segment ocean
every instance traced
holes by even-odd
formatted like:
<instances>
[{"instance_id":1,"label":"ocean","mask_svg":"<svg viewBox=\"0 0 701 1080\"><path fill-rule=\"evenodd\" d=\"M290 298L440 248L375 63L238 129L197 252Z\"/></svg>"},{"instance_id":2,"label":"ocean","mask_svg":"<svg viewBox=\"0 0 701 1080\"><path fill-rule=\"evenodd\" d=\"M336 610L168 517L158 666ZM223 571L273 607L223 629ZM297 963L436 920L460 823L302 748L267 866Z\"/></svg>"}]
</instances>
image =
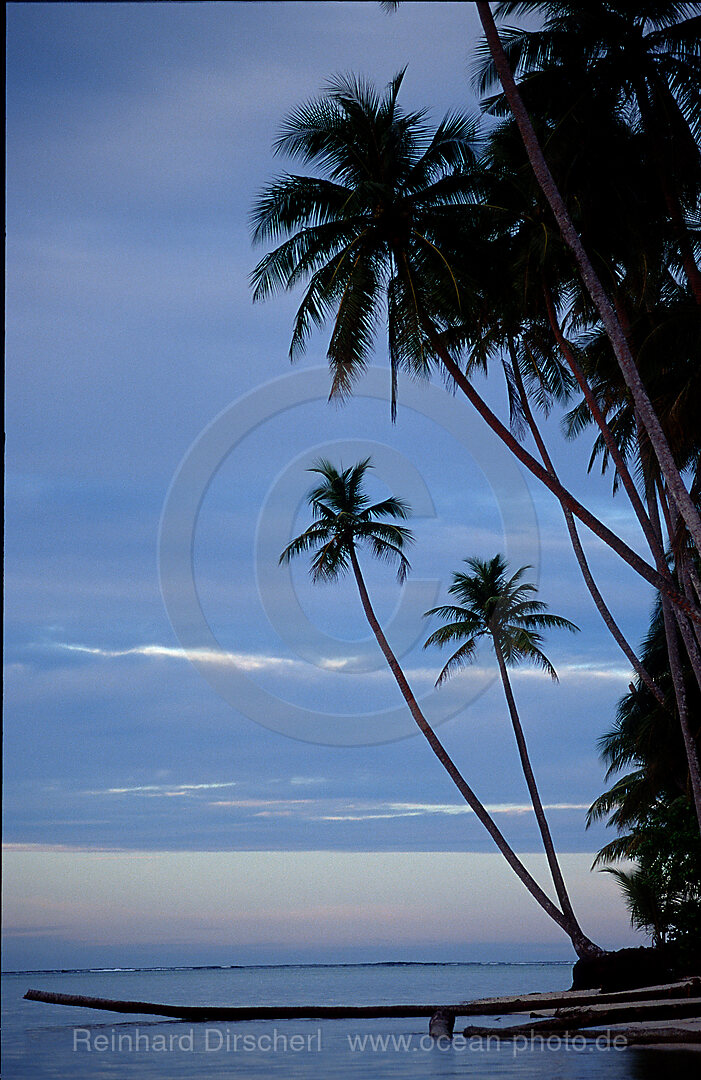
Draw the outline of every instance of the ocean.
<instances>
[{"instance_id":1,"label":"ocean","mask_svg":"<svg viewBox=\"0 0 701 1080\"><path fill-rule=\"evenodd\" d=\"M382 963L372 964L251 966L27 972L3 974L3 1079L10 1080L225 1080L237 1076L254 1080L400 1080L511 1077L518 1080L654 1080L671 1071L677 1080L701 1076L701 1057L693 1050L620 1048L608 1043L598 1046L553 1038L536 1046L459 1038L450 1043L428 1039L428 1019L310 1020L193 1023L23 1001L23 994L30 988L64 993L191 1005L244 1005L450 1003L481 997L567 989L571 981L570 963ZM457 1021L456 1033L467 1023L500 1025L498 1018Z\"/></svg>"}]
</instances>

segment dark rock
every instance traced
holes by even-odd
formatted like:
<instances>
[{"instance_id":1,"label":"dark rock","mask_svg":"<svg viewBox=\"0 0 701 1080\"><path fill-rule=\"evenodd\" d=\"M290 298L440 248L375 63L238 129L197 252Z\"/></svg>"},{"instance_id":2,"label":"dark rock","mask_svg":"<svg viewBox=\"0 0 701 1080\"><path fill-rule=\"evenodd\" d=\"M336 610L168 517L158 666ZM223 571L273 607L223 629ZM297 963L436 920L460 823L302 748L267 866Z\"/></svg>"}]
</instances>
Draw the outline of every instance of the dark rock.
<instances>
[{"instance_id":1,"label":"dark rock","mask_svg":"<svg viewBox=\"0 0 701 1080\"><path fill-rule=\"evenodd\" d=\"M645 947L623 949L606 953L599 957L591 959L579 959L574 966L572 990L599 989L604 993L633 989L639 987L661 985L674 980L676 976L674 963L665 949Z\"/></svg>"}]
</instances>

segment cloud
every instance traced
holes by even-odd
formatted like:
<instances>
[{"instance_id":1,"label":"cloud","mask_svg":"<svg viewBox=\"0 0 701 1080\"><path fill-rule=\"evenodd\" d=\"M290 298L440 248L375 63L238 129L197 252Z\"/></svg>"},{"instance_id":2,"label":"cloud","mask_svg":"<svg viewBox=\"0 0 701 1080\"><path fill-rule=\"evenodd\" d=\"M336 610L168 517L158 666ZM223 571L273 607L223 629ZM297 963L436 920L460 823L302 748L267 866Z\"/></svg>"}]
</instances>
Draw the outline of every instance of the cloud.
<instances>
[{"instance_id":1,"label":"cloud","mask_svg":"<svg viewBox=\"0 0 701 1080\"><path fill-rule=\"evenodd\" d=\"M56 643L55 647L96 656L107 659L114 659L129 656L140 656L148 658L161 658L187 660L196 663L208 663L235 667L247 671L254 671L288 669L298 665L299 661L266 654L240 653L209 649L192 649L154 644L139 645L125 649L110 649L102 647L63 643Z\"/></svg>"},{"instance_id":2,"label":"cloud","mask_svg":"<svg viewBox=\"0 0 701 1080\"><path fill-rule=\"evenodd\" d=\"M352 668L356 657L320 659L315 666L306 661L284 657L268 653L248 653L209 649L188 649L157 644L146 644L120 649L57 642L53 647L109 659L136 656L151 658L183 659L198 663L207 663L232 666L245 671L299 672L300 667L306 674L314 671L316 667L332 672L343 672L345 668ZM558 664L557 670L561 678L629 680L633 677L633 672L627 668L588 661L572 661ZM511 670L511 677L517 679L524 678L550 682L550 676L541 669L523 666ZM472 665L461 672L461 678L481 678L496 674L492 666ZM436 668L414 666L406 670L407 675L417 680L433 680L436 676ZM390 672L381 668L375 671L362 673L362 678L379 678L390 681L393 677Z\"/></svg>"},{"instance_id":3,"label":"cloud","mask_svg":"<svg viewBox=\"0 0 701 1080\"><path fill-rule=\"evenodd\" d=\"M450 816L474 813L467 804L412 803L408 802L349 802L342 800L283 799L279 800L246 799L242 800L220 800L208 804L214 807L245 810L254 808L256 817L288 817L296 811L307 820L322 822L357 822L437 815ZM486 808L490 814L516 815L533 814L532 805L524 803L487 804ZM558 811L584 811L588 809L588 803L560 803L545 804L544 809L549 812Z\"/></svg>"},{"instance_id":4,"label":"cloud","mask_svg":"<svg viewBox=\"0 0 701 1080\"><path fill-rule=\"evenodd\" d=\"M87 791L83 794L92 795L117 795L132 794L145 795L150 797L157 796L190 795L195 792L239 786L237 781L167 785L148 784L130 787L116 787Z\"/></svg>"}]
</instances>

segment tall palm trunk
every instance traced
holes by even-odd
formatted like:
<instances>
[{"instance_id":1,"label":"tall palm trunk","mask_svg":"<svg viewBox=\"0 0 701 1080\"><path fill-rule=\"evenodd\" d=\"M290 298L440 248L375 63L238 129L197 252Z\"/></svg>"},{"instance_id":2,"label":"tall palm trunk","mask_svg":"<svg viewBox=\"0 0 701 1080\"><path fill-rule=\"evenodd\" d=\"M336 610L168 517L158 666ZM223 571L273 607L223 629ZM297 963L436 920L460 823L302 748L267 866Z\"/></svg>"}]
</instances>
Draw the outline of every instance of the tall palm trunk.
<instances>
[{"instance_id":1,"label":"tall palm trunk","mask_svg":"<svg viewBox=\"0 0 701 1080\"><path fill-rule=\"evenodd\" d=\"M658 572L667 578L671 587L676 587L664 553L664 543L658 517L656 528L651 520L650 513L646 513L625 461L620 452L608 424L598 408L598 404L559 326L552 301L546 286L544 292L551 327L562 352L583 391L585 398L618 471L649 545ZM691 626L676 605L672 610L689 653L689 659L701 689L701 656L692 638L692 629L697 642L699 638L699 625L693 622ZM671 542L674 530L671 523L671 515L680 516L673 502L666 510L669 537ZM680 576L680 583L687 600L696 607L696 601L692 592L684 586ZM655 501L655 513L658 508Z\"/></svg>"},{"instance_id":2,"label":"tall palm trunk","mask_svg":"<svg viewBox=\"0 0 701 1080\"><path fill-rule=\"evenodd\" d=\"M701 597L701 590L689 549L686 542L687 536L686 531L677 514L667 498L665 490L658 475L655 480L659 503L662 509L669 540L669 546L673 553L678 576L685 595L693 602L697 602ZM692 621L691 626L697 646L701 647L701 627Z\"/></svg>"},{"instance_id":3,"label":"tall palm trunk","mask_svg":"<svg viewBox=\"0 0 701 1080\"><path fill-rule=\"evenodd\" d=\"M371 603L354 547L350 547L351 562L364 613L413 718L435 754L478 819L487 830L501 853L532 896L547 914L563 929L570 939L579 958L590 958L602 955L603 950L592 942L582 933L573 917L560 910L544 892L519 859L483 805L462 776L424 716L404 674L382 630Z\"/></svg>"},{"instance_id":4,"label":"tall palm trunk","mask_svg":"<svg viewBox=\"0 0 701 1080\"><path fill-rule=\"evenodd\" d=\"M641 498L622 453L608 424L600 409L595 396L560 326L552 295L548 286L544 281L543 292L547 315L552 331L561 353L573 374L582 392L593 419L600 431L606 447L617 470L622 484L628 496L654 557L660 554L658 541Z\"/></svg>"},{"instance_id":5,"label":"tall palm trunk","mask_svg":"<svg viewBox=\"0 0 701 1080\"><path fill-rule=\"evenodd\" d=\"M676 571L682 588L686 596L694 598L691 582L691 574L692 566L688 549L684 541L686 533L681 524L674 504L668 505L663 487L657 482L654 486L654 490L659 493L659 501L663 510L669 541L669 545L674 557ZM699 689L701 689L701 653L698 648L701 644L701 627L684 619L677 619L678 624ZM680 532L684 533L679 542L674 541ZM675 617L678 612L674 609Z\"/></svg>"},{"instance_id":6,"label":"tall palm trunk","mask_svg":"<svg viewBox=\"0 0 701 1080\"><path fill-rule=\"evenodd\" d=\"M686 523L697 550L701 553L701 518L682 479L656 413L648 395L629 349L626 338L615 311L598 277L571 219L561 194L550 171L516 83L498 33L488 0L476 0L476 5L493 59L510 108L520 132L532 169L555 217L565 242L572 252L584 283L597 309L612 346L625 382L631 394L664 476L670 493Z\"/></svg>"},{"instance_id":7,"label":"tall palm trunk","mask_svg":"<svg viewBox=\"0 0 701 1080\"><path fill-rule=\"evenodd\" d=\"M592 574L581 543L573 515L566 505L560 500L573 550L586 585L597 609L609 631L642 681L662 707L666 707L663 691L656 684L621 631L598 588ZM509 349L514 377L524 415L537 447L544 465L553 476L557 477L555 468L532 412L524 386L516 352L509 338Z\"/></svg>"},{"instance_id":8,"label":"tall palm trunk","mask_svg":"<svg viewBox=\"0 0 701 1080\"><path fill-rule=\"evenodd\" d=\"M682 623L675 620L675 615L667 598L660 594L667 650L679 721L686 753L691 790L700 830L701 832L701 767L696 741L692 733L677 630L681 633L689 652L689 647ZM654 483L650 473L650 464L645 462L645 455L641 446L641 459L645 473L646 496L651 520L659 535L662 543L662 534ZM638 441L642 442L642 433L640 432Z\"/></svg>"},{"instance_id":9,"label":"tall palm trunk","mask_svg":"<svg viewBox=\"0 0 701 1080\"><path fill-rule=\"evenodd\" d=\"M667 574L654 569L587 509L521 445L511 432L498 418L479 394L448 351L430 321L424 318L423 326L434 352L440 359L451 378L464 393L491 429L513 453L556 497L565 506L595 534L641 576L701 624L701 611L676 589Z\"/></svg>"},{"instance_id":10,"label":"tall palm trunk","mask_svg":"<svg viewBox=\"0 0 701 1080\"><path fill-rule=\"evenodd\" d=\"M512 690L502 649L497 635L493 634L492 639L502 682L523 771L557 896L563 913L572 921L572 925L584 936L575 915L560 868L550 830L544 810L531 764L526 742Z\"/></svg>"}]
</instances>

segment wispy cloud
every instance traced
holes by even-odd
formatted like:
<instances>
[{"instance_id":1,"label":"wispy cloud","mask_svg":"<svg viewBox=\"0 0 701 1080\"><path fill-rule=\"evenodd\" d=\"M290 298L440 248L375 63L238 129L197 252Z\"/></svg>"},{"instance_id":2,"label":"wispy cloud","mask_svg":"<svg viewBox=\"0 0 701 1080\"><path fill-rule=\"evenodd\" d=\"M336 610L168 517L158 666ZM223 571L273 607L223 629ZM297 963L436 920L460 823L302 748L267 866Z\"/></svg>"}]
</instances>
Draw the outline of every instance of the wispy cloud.
<instances>
[{"instance_id":1,"label":"wispy cloud","mask_svg":"<svg viewBox=\"0 0 701 1080\"><path fill-rule=\"evenodd\" d=\"M214 807L236 810L254 810L254 817L287 817L296 812L306 820L322 822L357 822L437 815L450 816L474 813L467 804L412 803L406 802L349 802L345 800L279 799L245 799L241 800L219 800L208 804ZM486 809L492 814L521 815L533 813L532 805L524 803L500 803L487 805ZM588 803L551 803L544 806L547 811L582 811L588 809Z\"/></svg>"},{"instance_id":2,"label":"wispy cloud","mask_svg":"<svg viewBox=\"0 0 701 1080\"><path fill-rule=\"evenodd\" d=\"M329 672L353 669L357 662L357 657L327 658L320 657L315 664L299 659L284 657L268 653L233 652L222 649L200 648L188 648L155 644L136 645L125 649L119 649L60 642L55 644L57 648L107 659L117 659L132 656L184 660L199 663L227 666L248 672L283 672L288 673L313 671L316 666ZM423 674L422 669L416 669L415 675ZM436 674L431 670L426 673L432 677Z\"/></svg>"},{"instance_id":3,"label":"wispy cloud","mask_svg":"<svg viewBox=\"0 0 701 1080\"><path fill-rule=\"evenodd\" d=\"M357 661L355 657L319 659L315 665L305 660L283 657L269 653L248 653L204 648L194 649L156 644L146 644L120 649L60 642L54 647L108 659L114 659L132 656L173 659L229 666L245 671L304 673L313 672L316 666L331 672L352 669ZM561 680L567 678L606 680L630 680L634 674L627 668L590 660L564 662L556 666ZM550 675L539 669L525 666L514 668L512 678L550 682ZM473 665L460 673L462 678L483 678L495 675L494 667L487 665ZM417 666L407 668L407 675L416 680L435 680L437 667ZM371 672L362 672L364 679L392 679L391 673L381 668Z\"/></svg>"},{"instance_id":4,"label":"wispy cloud","mask_svg":"<svg viewBox=\"0 0 701 1080\"><path fill-rule=\"evenodd\" d=\"M450 816L474 813L467 804L435 804L389 803L377 807L377 811L371 807L366 811L349 808L350 812L320 815L316 820L335 821L354 821L381 820L432 815L445 815ZM485 807L490 814L519 815L534 813L531 804L491 804ZM588 809L587 804L553 803L543 806L546 811L579 811Z\"/></svg>"},{"instance_id":5,"label":"wispy cloud","mask_svg":"<svg viewBox=\"0 0 701 1080\"><path fill-rule=\"evenodd\" d=\"M87 791L83 794L94 795L123 795L134 794L148 796L160 796L189 795L195 792L234 787L239 783L235 781L224 782L179 784L151 784L126 787L114 787Z\"/></svg>"},{"instance_id":6,"label":"wispy cloud","mask_svg":"<svg viewBox=\"0 0 701 1080\"><path fill-rule=\"evenodd\" d=\"M277 800L255 799L245 799L241 800L221 800L210 803L211 806L235 808L255 808L286 807L312 804L316 801L309 799Z\"/></svg>"},{"instance_id":7,"label":"wispy cloud","mask_svg":"<svg viewBox=\"0 0 701 1080\"><path fill-rule=\"evenodd\" d=\"M193 649L155 644L138 645L124 649L113 649L102 647L65 643L56 643L58 648L108 659L113 659L131 656L140 656L148 658L164 658L231 666L250 671L292 668L299 665L300 661L267 654L229 652L221 650L203 648Z\"/></svg>"}]
</instances>

